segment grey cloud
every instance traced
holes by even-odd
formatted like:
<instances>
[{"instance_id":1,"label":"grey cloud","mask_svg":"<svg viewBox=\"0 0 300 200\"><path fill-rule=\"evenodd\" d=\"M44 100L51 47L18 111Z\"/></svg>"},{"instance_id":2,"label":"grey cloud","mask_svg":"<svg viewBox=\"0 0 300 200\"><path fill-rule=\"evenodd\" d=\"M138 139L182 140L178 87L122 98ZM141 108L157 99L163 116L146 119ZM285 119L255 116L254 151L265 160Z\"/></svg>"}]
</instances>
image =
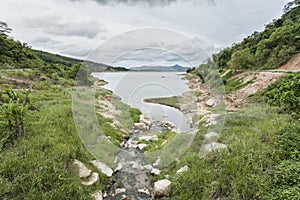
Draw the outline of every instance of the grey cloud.
<instances>
[{"instance_id":1,"label":"grey cloud","mask_svg":"<svg viewBox=\"0 0 300 200\"><path fill-rule=\"evenodd\" d=\"M52 35L69 36L77 36L81 37L94 38L100 33L108 32L107 31L107 30L95 20L77 21L73 21L60 18L58 17L48 16L43 18L35 19L30 19L26 22L24 23L27 23L28 27L33 28L37 28L41 29L44 33L47 33Z\"/></svg>"},{"instance_id":2,"label":"grey cloud","mask_svg":"<svg viewBox=\"0 0 300 200\"><path fill-rule=\"evenodd\" d=\"M130 6L142 5L146 5L151 7L156 6L165 6L182 1L188 1L196 3L201 3L206 2L213 5L215 4L215 0L200 0L200 2L196 0L91 0L103 5L116 5L118 4ZM81 1L79 0L70 0L73 1Z\"/></svg>"},{"instance_id":3,"label":"grey cloud","mask_svg":"<svg viewBox=\"0 0 300 200\"><path fill-rule=\"evenodd\" d=\"M93 0L102 5L124 4L131 6L140 5L138 4L143 4L151 6L163 6L168 5L172 3L177 2L177 0Z\"/></svg>"}]
</instances>

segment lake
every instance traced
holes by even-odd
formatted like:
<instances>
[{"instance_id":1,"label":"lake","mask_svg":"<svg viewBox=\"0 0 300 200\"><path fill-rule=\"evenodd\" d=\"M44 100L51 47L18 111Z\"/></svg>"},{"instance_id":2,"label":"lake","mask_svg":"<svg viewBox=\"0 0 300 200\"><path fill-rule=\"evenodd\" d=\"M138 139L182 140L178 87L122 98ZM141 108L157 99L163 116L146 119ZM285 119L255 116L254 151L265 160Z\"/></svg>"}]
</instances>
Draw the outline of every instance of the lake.
<instances>
[{"instance_id":1,"label":"lake","mask_svg":"<svg viewBox=\"0 0 300 200\"><path fill-rule=\"evenodd\" d=\"M182 79L183 72L104 72L102 73L92 73L92 76L99 79L107 81L109 83L103 87L112 91L121 98L123 102L131 106L132 107L140 109L143 113L152 116L153 120L157 121L161 121L165 120L173 122L179 128L181 132L186 132L190 130L189 125L186 118L181 111L172 107L161 105L159 104L147 103L142 100L149 98L177 96L182 94L188 90L187 81Z\"/></svg>"}]
</instances>

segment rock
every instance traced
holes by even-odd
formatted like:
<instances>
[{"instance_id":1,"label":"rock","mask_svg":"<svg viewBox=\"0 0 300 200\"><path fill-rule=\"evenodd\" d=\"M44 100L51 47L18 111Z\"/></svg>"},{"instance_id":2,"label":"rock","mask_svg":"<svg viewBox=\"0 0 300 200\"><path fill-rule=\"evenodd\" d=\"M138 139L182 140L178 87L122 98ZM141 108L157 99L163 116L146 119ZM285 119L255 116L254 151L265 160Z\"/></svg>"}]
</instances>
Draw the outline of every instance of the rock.
<instances>
[{"instance_id":1,"label":"rock","mask_svg":"<svg viewBox=\"0 0 300 200\"><path fill-rule=\"evenodd\" d=\"M95 160L94 160L90 162L92 164L99 170L104 174L109 177L111 177L113 173L113 170L105 164L99 161Z\"/></svg>"},{"instance_id":2,"label":"rock","mask_svg":"<svg viewBox=\"0 0 300 200\"><path fill-rule=\"evenodd\" d=\"M152 123L152 117L147 115L140 115L140 117L139 122L142 123L144 123L148 128Z\"/></svg>"},{"instance_id":3,"label":"rock","mask_svg":"<svg viewBox=\"0 0 300 200\"><path fill-rule=\"evenodd\" d=\"M180 174L181 174L188 171L188 167L186 164L185 166L181 168L175 173Z\"/></svg>"},{"instance_id":4,"label":"rock","mask_svg":"<svg viewBox=\"0 0 300 200\"><path fill-rule=\"evenodd\" d=\"M130 197L129 197L124 194L123 193L122 198L121 200L130 200Z\"/></svg>"},{"instance_id":5,"label":"rock","mask_svg":"<svg viewBox=\"0 0 300 200\"><path fill-rule=\"evenodd\" d=\"M146 188L142 189L138 189L138 192L146 195L150 196L150 193L148 189Z\"/></svg>"},{"instance_id":6,"label":"rock","mask_svg":"<svg viewBox=\"0 0 300 200\"><path fill-rule=\"evenodd\" d=\"M131 137L128 135L123 135L123 137L122 135L123 139L127 140Z\"/></svg>"},{"instance_id":7,"label":"rock","mask_svg":"<svg viewBox=\"0 0 300 200\"><path fill-rule=\"evenodd\" d=\"M126 189L124 188L117 188L115 191L116 196L118 194L125 193L126 191Z\"/></svg>"},{"instance_id":8,"label":"rock","mask_svg":"<svg viewBox=\"0 0 300 200\"><path fill-rule=\"evenodd\" d=\"M141 143L143 144L138 144L138 148L141 150L142 150L148 145L146 144L145 144Z\"/></svg>"},{"instance_id":9,"label":"rock","mask_svg":"<svg viewBox=\"0 0 300 200\"><path fill-rule=\"evenodd\" d=\"M78 174L80 178L85 178L89 177L92 171L93 170L88 169L82 162L76 159L75 158L74 164L76 164L78 168Z\"/></svg>"},{"instance_id":10,"label":"rock","mask_svg":"<svg viewBox=\"0 0 300 200\"><path fill-rule=\"evenodd\" d=\"M160 180L155 182L154 185L154 196L157 197L166 197L170 195L171 189L171 182L169 180L165 179L164 180Z\"/></svg>"},{"instance_id":11,"label":"rock","mask_svg":"<svg viewBox=\"0 0 300 200\"><path fill-rule=\"evenodd\" d=\"M158 175L159 175L161 171L159 169L153 168L152 167L151 174Z\"/></svg>"},{"instance_id":12,"label":"rock","mask_svg":"<svg viewBox=\"0 0 300 200\"><path fill-rule=\"evenodd\" d=\"M130 162L131 165L132 163L132 168L135 169L137 169L142 170L143 168L138 162L134 161Z\"/></svg>"},{"instance_id":13,"label":"rock","mask_svg":"<svg viewBox=\"0 0 300 200\"><path fill-rule=\"evenodd\" d=\"M214 138L216 138L220 135L219 134L214 132L210 132L204 135L204 137L205 139L210 140Z\"/></svg>"},{"instance_id":14,"label":"rock","mask_svg":"<svg viewBox=\"0 0 300 200\"><path fill-rule=\"evenodd\" d=\"M150 171L154 168L150 165L145 165L144 167L146 170Z\"/></svg>"},{"instance_id":15,"label":"rock","mask_svg":"<svg viewBox=\"0 0 300 200\"><path fill-rule=\"evenodd\" d=\"M134 123L134 128L138 130L146 130L149 128L145 125L147 124L141 123Z\"/></svg>"},{"instance_id":16,"label":"rock","mask_svg":"<svg viewBox=\"0 0 300 200\"><path fill-rule=\"evenodd\" d=\"M102 191L101 190L97 192L92 195L93 196L95 200L103 200L103 198Z\"/></svg>"},{"instance_id":17,"label":"rock","mask_svg":"<svg viewBox=\"0 0 300 200\"><path fill-rule=\"evenodd\" d=\"M138 143L139 142L134 140L132 141L131 142L132 145L137 145Z\"/></svg>"},{"instance_id":18,"label":"rock","mask_svg":"<svg viewBox=\"0 0 300 200\"><path fill-rule=\"evenodd\" d=\"M104 192L103 197L104 198L108 197L107 196L107 192Z\"/></svg>"},{"instance_id":19,"label":"rock","mask_svg":"<svg viewBox=\"0 0 300 200\"><path fill-rule=\"evenodd\" d=\"M209 107L214 107L216 104L215 100L211 98L208 100L207 100L205 104Z\"/></svg>"},{"instance_id":20,"label":"rock","mask_svg":"<svg viewBox=\"0 0 300 200\"><path fill-rule=\"evenodd\" d=\"M203 146L203 149L208 152L210 152L216 150L223 149L227 147L227 145L219 143L213 142L212 143L206 144Z\"/></svg>"},{"instance_id":21,"label":"rock","mask_svg":"<svg viewBox=\"0 0 300 200\"><path fill-rule=\"evenodd\" d=\"M113 171L117 172L115 171L120 171L123 167L121 163L118 163L118 164L115 170Z\"/></svg>"},{"instance_id":22,"label":"rock","mask_svg":"<svg viewBox=\"0 0 300 200\"><path fill-rule=\"evenodd\" d=\"M161 124L161 126L174 128L175 126L176 125L172 122L167 121L163 121Z\"/></svg>"},{"instance_id":23,"label":"rock","mask_svg":"<svg viewBox=\"0 0 300 200\"><path fill-rule=\"evenodd\" d=\"M165 127L169 129L175 128L176 127L175 124L169 121L163 121L161 124L161 126Z\"/></svg>"},{"instance_id":24,"label":"rock","mask_svg":"<svg viewBox=\"0 0 300 200\"><path fill-rule=\"evenodd\" d=\"M155 167L158 166L160 164L161 160L161 158L159 156L158 159L155 161L156 162L151 165Z\"/></svg>"},{"instance_id":25,"label":"rock","mask_svg":"<svg viewBox=\"0 0 300 200\"><path fill-rule=\"evenodd\" d=\"M138 138L139 140L150 141L157 141L158 140L158 136L157 135L153 135L151 136L141 136Z\"/></svg>"},{"instance_id":26,"label":"rock","mask_svg":"<svg viewBox=\"0 0 300 200\"><path fill-rule=\"evenodd\" d=\"M99 174L95 172L91 172L93 173L88 177L86 181L82 181L81 184L87 186L89 186L95 184L97 181L98 183L99 178Z\"/></svg>"}]
</instances>

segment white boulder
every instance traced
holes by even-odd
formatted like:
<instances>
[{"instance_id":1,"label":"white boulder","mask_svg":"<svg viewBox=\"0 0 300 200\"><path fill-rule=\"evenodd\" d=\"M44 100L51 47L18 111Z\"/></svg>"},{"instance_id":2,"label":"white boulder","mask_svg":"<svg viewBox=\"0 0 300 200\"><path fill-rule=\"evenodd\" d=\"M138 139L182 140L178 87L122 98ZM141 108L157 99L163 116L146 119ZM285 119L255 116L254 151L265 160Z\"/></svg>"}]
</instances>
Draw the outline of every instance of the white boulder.
<instances>
[{"instance_id":1,"label":"white boulder","mask_svg":"<svg viewBox=\"0 0 300 200\"><path fill-rule=\"evenodd\" d=\"M82 181L81 184L87 186L89 186L95 184L97 181L98 183L99 178L99 174L95 172L91 172L93 173L88 177L86 181Z\"/></svg>"},{"instance_id":2,"label":"white boulder","mask_svg":"<svg viewBox=\"0 0 300 200\"><path fill-rule=\"evenodd\" d=\"M142 189L138 189L138 192L146 195L150 196L150 193L148 189L146 188Z\"/></svg>"},{"instance_id":3,"label":"white boulder","mask_svg":"<svg viewBox=\"0 0 300 200\"><path fill-rule=\"evenodd\" d=\"M146 124L142 123L134 123L134 128L138 130L147 130L148 128Z\"/></svg>"},{"instance_id":4,"label":"white boulder","mask_svg":"<svg viewBox=\"0 0 300 200\"><path fill-rule=\"evenodd\" d=\"M205 104L209 107L214 107L216 104L215 100L211 98L212 99L207 100Z\"/></svg>"},{"instance_id":5,"label":"white boulder","mask_svg":"<svg viewBox=\"0 0 300 200\"><path fill-rule=\"evenodd\" d=\"M109 177L111 177L113 173L113 170L105 164L99 161L95 160L91 161L90 163L94 166L100 171L104 174Z\"/></svg>"},{"instance_id":6,"label":"white boulder","mask_svg":"<svg viewBox=\"0 0 300 200\"><path fill-rule=\"evenodd\" d=\"M185 166L181 168L175 173L180 174L181 174L188 171L188 167L186 164Z\"/></svg>"},{"instance_id":7,"label":"white boulder","mask_svg":"<svg viewBox=\"0 0 300 200\"><path fill-rule=\"evenodd\" d=\"M77 165L78 169L78 176L81 178L86 178L91 175L92 170L88 169L82 162L76 159L75 158L74 164Z\"/></svg>"},{"instance_id":8,"label":"white boulder","mask_svg":"<svg viewBox=\"0 0 300 200\"><path fill-rule=\"evenodd\" d=\"M139 122L142 123L144 123L148 128L152 123L152 117L147 115L140 115L140 117Z\"/></svg>"},{"instance_id":9,"label":"white boulder","mask_svg":"<svg viewBox=\"0 0 300 200\"><path fill-rule=\"evenodd\" d=\"M161 170L154 168L152 168L151 173L151 174L155 175L159 175L161 171Z\"/></svg>"},{"instance_id":10,"label":"white boulder","mask_svg":"<svg viewBox=\"0 0 300 200\"><path fill-rule=\"evenodd\" d=\"M147 144L145 144L141 143L143 144L138 144L138 148L141 150L143 150L146 146L147 148Z\"/></svg>"},{"instance_id":11,"label":"white boulder","mask_svg":"<svg viewBox=\"0 0 300 200\"><path fill-rule=\"evenodd\" d=\"M118 188L115 190L115 194L119 194L127 192L126 191L126 189L124 188Z\"/></svg>"},{"instance_id":12,"label":"white boulder","mask_svg":"<svg viewBox=\"0 0 300 200\"><path fill-rule=\"evenodd\" d=\"M103 200L103 195L101 190L99 191L98 191L91 196L93 196L95 200Z\"/></svg>"},{"instance_id":13,"label":"white boulder","mask_svg":"<svg viewBox=\"0 0 300 200\"><path fill-rule=\"evenodd\" d=\"M160 180L155 182L154 185L154 196L157 197L166 197L170 195L171 189L171 182L169 180L165 179L164 180Z\"/></svg>"}]
</instances>

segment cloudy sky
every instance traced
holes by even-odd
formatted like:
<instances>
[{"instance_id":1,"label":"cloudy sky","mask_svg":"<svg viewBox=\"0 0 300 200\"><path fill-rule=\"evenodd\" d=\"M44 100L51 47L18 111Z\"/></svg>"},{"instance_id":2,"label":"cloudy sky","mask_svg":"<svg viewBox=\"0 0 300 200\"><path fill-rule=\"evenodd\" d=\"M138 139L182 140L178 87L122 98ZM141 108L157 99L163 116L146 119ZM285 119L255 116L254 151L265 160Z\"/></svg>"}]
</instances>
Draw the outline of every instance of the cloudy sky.
<instances>
[{"instance_id":1,"label":"cloudy sky","mask_svg":"<svg viewBox=\"0 0 300 200\"><path fill-rule=\"evenodd\" d=\"M102 44L123 33L144 28L166 29L182 34L199 45L209 54L217 49L229 46L255 31L263 30L264 26L273 19L281 16L283 6L290 0L174 0L28 0L24 1L18 0L1 0L0 20L7 22L13 30L11 35L15 38L30 45L34 48L79 58L85 59ZM115 65L143 65L160 64L165 65L178 63L172 52L159 52L155 54L153 50L133 50L115 60ZM133 37L125 38L124 45L140 42L142 37L138 35L136 41ZM148 56L148 61L139 62L137 57ZM152 37L160 37L158 33ZM114 49L107 49L108 52Z\"/></svg>"}]
</instances>

